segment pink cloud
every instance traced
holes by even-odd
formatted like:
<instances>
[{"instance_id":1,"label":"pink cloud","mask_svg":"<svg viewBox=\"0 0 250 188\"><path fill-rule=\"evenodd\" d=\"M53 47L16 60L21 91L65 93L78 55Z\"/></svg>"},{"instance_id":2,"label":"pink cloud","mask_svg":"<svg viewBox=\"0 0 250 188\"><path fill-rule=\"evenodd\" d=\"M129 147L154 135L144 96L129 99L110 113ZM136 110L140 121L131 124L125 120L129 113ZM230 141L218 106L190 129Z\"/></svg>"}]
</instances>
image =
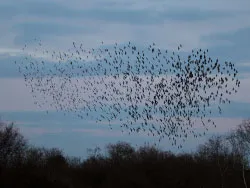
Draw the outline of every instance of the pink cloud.
<instances>
[{"instance_id":1,"label":"pink cloud","mask_svg":"<svg viewBox=\"0 0 250 188\"><path fill-rule=\"evenodd\" d=\"M53 134L62 133L63 131L63 129L61 128L50 128L34 127L26 127L22 126L20 127L19 128L20 132L25 135L27 136L38 135L49 134Z\"/></svg>"},{"instance_id":2,"label":"pink cloud","mask_svg":"<svg viewBox=\"0 0 250 188\"><path fill-rule=\"evenodd\" d=\"M109 130L93 129L87 129L81 128L83 129L72 129L72 132L76 132L80 133L78 132L85 133L89 133L95 136L111 136L118 137L123 136L122 132L120 131Z\"/></svg>"}]
</instances>

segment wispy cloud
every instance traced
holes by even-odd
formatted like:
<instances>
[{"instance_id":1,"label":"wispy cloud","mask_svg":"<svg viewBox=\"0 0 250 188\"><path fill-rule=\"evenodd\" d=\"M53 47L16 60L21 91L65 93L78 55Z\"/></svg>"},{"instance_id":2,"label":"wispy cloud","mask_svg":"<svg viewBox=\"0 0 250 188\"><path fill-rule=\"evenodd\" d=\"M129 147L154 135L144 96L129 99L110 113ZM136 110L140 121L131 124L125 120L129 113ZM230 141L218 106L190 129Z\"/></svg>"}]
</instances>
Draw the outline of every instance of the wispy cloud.
<instances>
[{"instance_id":1,"label":"wispy cloud","mask_svg":"<svg viewBox=\"0 0 250 188\"><path fill-rule=\"evenodd\" d=\"M94 136L98 136L96 137L100 136L105 137L111 136L114 137L120 137L125 135L122 135L121 131L112 131L108 130L96 129L91 129L79 128L77 129L72 129L72 132L83 133L90 134Z\"/></svg>"},{"instance_id":2,"label":"wispy cloud","mask_svg":"<svg viewBox=\"0 0 250 188\"><path fill-rule=\"evenodd\" d=\"M4 79L0 79L0 84L5 85L3 90L0 94L0 99L1 105L0 110L6 111L27 110L38 110L42 111L47 110L56 110L56 105L49 105L53 103L53 98L47 93L40 93L39 91L35 91L31 94L31 88L25 85L25 81L20 78L12 79L6 78ZM114 88L107 88L106 90L104 85L93 85L87 84L94 81L100 81L103 77L104 83L102 84L110 84L112 81L115 85L114 86L122 92L126 92L125 89L118 85L123 80L120 80L111 76L109 77L91 76L93 77L88 77L72 78L70 83L64 87L70 90L64 91L62 97L67 97L73 94L74 83L79 87L79 91L72 96L77 98L75 99L85 100L85 103L78 104L79 108L87 102L91 102L93 100L91 97L96 90L96 100L99 96L103 96L103 92L105 91L108 93L113 92L112 89ZM245 78L241 78L241 84L239 89L237 93L230 96L229 97L235 104L240 103L250 103L249 97L245 94L250 92L250 88L248 87L250 80L249 76ZM60 89L61 81L55 77L53 82L57 84L55 91ZM110 101L106 104L112 103L111 101L119 100L120 96L111 96ZM46 103L40 108L33 103L39 100L41 104L44 102ZM60 104L66 105L66 103L72 103L73 98L69 98L68 101L62 102L61 100ZM140 76L144 80L141 85L146 85L146 82L143 78L147 76ZM144 97L148 97L152 98L153 96L151 93L150 97L146 92ZM160 76L159 78L156 78L154 84L161 80ZM132 82L129 86L132 87L136 87ZM87 86L88 90L80 89ZM132 92L131 95L133 96L136 94ZM171 76L167 78L171 80ZM16 91L18 91L18 95L16 95ZM143 100L141 103L144 104ZM229 87L231 87L229 82ZM95 88L98 87L98 90ZM173 91L169 91L170 93Z\"/></svg>"},{"instance_id":3,"label":"wispy cloud","mask_svg":"<svg viewBox=\"0 0 250 188\"><path fill-rule=\"evenodd\" d=\"M156 42L162 46L166 45L171 46L181 43L188 48L202 46L207 46L201 40L201 36L206 36L218 33L225 33L249 26L249 23L246 21L250 14L247 8L250 2L242 0L237 4L233 1L210 1L206 3L194 0L185 5L179 1L171 2L157 1L153 2L147 1L140 1L136 2L130 1L125 3L121 1L109 1L101 2L103 1L83 2L77 1L71 2L59 1L53 1L38 1L34 2L28 1L22 1L22 3L4 3L1 8L1 13L7 16L3 17L2 22L6 20L9 12L15 12L15 16L12 17L12 21L8 25L11 29L5 32L6 37L10 38L14 36L14 43L16 45L35 37L40 37L44 40L50 42L50 45L59 47L67 45L67 40L84 40L88 46L92 45L97 45L96 41L105 39L108 42L115 41L119 43L130 39L141 44L145 43L145 39L149 39ZM59 41L61 38L65 39Z\"/></svg>"},{"instance_id":4,"label":"wispy cloud","mask_svg":"<svg viewBox=\"0 0 250 188\"><path fill-rule=\"evenodd\" d=\"M243 63L239 63L238 66L243 67L245 70L246 68L250 67L250 62L241 62ZM249 69L247 69L247 70L248 70Z\"/></svg>"},{"instance_id":5,"label":"wispy cloud","mask_svg":"<svg viewBox=\"0 0 250 188\"><path fill-rule=\"evenodd\" d=\"M34 127L31 127L19 126L19 128L20 132L26 136L31 137L29 136L34 136L48 134L58 134L64 132L66 132L61 128L54 129L52 128Z\"/></svg>"}]
</instances>

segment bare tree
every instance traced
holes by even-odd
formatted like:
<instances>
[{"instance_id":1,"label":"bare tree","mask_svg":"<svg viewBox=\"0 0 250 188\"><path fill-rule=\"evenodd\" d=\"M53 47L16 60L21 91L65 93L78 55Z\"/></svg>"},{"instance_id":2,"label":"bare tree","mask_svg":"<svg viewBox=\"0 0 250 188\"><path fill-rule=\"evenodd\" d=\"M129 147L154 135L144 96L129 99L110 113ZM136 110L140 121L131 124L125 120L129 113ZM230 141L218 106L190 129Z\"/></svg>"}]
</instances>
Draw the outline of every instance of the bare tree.
<instances>
[{"instance_id":1,"label":"bare tree","mask_svg":"<svg viewBox=\"0 0 250 188\"><path fill-rule=\"evenodd\" d=\"M27 148L27 142L21 134L19 133L17 128L15 128L13 123L9 124L5 123L2 120L0 123L0 166L5 167L11 167L19 165L23 162L24 153Z\"/></svg>"},{"instance_id":2,"label":"bare tree","mask_svg":"<svg viewBox=\"0 0 250 188\"><path fill-rule=\"evenodd\" d=\"M115 144L110 144L106 146L106 149L110 158L115 162L117 162L127 160L132 160L133 155L135 154L135 150L129 143L125 142L119 142Z\"/></svg>"},{"instance_id":3,"label":"bare tree","mask_svg":"<svg viewBox=\"0 0 250 188\"><path fill-rule=\"evenodd\" d=\"M246 120L243 120L241 124L237 127L237 129L229 133L231 134L227 135L227 140L231 143L232 149L234 154L241 163L242 165L242 177L244 182L245 188L247 188L247 184L245 176L245 172L246 170L249 166L249 162L250 146L250 119Z\"/></svg>"},{"instance_id":4,"label":"bare tree","mask_svg":"<svg viewBox=\"0 0 250 188\"><path fill-rule=\"evenodd\" d=\"M198 157L206 161L209 161L216 164L219 170L219 171L221 178L221 187L224 188L225 174L227 171L228 170L231 159L231 153L230 148L227 142L225 142L225 140L223 136L213 136L204 144L199 146L197 152L197 156L195 157Z\"/></svg>"}]
</instances>

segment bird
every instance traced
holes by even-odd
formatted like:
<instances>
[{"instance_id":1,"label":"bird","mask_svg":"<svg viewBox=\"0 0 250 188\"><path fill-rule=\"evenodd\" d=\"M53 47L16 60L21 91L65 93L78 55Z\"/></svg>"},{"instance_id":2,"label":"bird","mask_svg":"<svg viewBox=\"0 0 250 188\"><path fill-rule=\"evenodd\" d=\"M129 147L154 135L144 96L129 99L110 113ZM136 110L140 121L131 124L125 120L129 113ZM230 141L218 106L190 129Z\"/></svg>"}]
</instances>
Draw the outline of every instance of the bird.
<instances>
[{"instance_id":1,"label":"bird","mask_svg":"<svg viewBox=\"0 0 250 188\"><path fill-rule=\"evenodd\" d=\"M24 58L22 62L16 64L20 73L24 78L26 84L32 94L36 105L41 108L48 105L66 113L73 113L80 119L93 118L97 122L106 121L110 122L115 121L119 121L123 128L128 130L129 133L135 132L139 133L142 131L146 133L151 133L154 137L158 136L160 142L163 138L172 136L172 141L173 145L178 145L177 142L180 138L187 139L187 133L192 134L195 138L202 135L195 133L193 115L197 116L203 122L208 119L204 127L206 132L209 124L216 124L209 118L205 118L212 103L218 104L218 112L222 113L221 105L226 102L230 103L229 96L236 92L241 83L237 78L237 71L232 62L222 63L217 59L215 60L208 56L208 50L197 49L193 49L186 60L178 53L183 45L179 45L176 52L168 54L170 50L157 48L156 44L154 43L144 48L138 47L130 42L122 46L115 43L114 48L102 47L98 48L84 49L82 42L78 47L74 41L73 46L66 51L62 51L42 49L44 45L39 40L37 50L41 49L41 52L52 59L54 63L48 62L44 59L34 58L32 54ZM234 83L235 87L231 89L227 87L229 81ZM43 101L38 100L38 95L43 95ZM25 44L24 52L27 48L29 44ZM138 125L137 129L132 126ZM102 40L101 45L105 45ZM156 121L158 126L154 125ZM112 128L111 122L109 125Z\"/></svg>"}]
</instances>

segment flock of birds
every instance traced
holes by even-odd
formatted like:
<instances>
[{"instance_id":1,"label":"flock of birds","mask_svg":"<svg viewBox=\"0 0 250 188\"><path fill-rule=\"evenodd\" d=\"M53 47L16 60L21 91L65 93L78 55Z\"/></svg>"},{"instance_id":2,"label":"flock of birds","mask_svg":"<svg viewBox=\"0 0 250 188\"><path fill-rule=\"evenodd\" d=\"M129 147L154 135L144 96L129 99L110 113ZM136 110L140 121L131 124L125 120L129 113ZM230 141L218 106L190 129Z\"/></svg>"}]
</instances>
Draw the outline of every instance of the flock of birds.
<instances>
[{"instance_id":1,"label":"flock of birds","mask_svg":"<svg viewBox=\"0 0 250 188\"><path fill-rule=\"evenodd\" d=\"M63 111L66 113L72 112L80 118L84 119L89 116L99 122L107 122L111 129L114 122L121 126L123 132L125 128L129 133L134 132L144 132L158 137L160 142L166 136L172 143L172 145L177 145L177 141L185 141L191 134L195 137L202 136L208 131L208 126L212 125L216 126L210 117L215 107L221 113L221 104L230 103L229 95L236 93L240 83L236 77L238 72L233 63L229 62L220 63L218 59L214 60L207 55L208 50L192 50L192 54L183 59L180 54L182 45L178 46L177 52L172 52L158 48L154 43L145 48L139 48L129 42L129 43L123 46L116 44L112 47L105 47L102 42L99 49L85 49L82 43L78 45L73 41L73 47L63 52L44 50L41 41L36 40L38 44L34 53L24 57L23 61L19 62L19 70L23 75L27 86L29 86L35 100L35 104L42 108L42 106L48 104L59 111ZM204 134L198 133L195 129L195 124L197 121L204 126ZM27 45L22 50L29 52ZM38 95L42 95L44 100L39 99ZM182 144L178 144L178 148L182 148Z\"/></svg>"}]
</instances>

